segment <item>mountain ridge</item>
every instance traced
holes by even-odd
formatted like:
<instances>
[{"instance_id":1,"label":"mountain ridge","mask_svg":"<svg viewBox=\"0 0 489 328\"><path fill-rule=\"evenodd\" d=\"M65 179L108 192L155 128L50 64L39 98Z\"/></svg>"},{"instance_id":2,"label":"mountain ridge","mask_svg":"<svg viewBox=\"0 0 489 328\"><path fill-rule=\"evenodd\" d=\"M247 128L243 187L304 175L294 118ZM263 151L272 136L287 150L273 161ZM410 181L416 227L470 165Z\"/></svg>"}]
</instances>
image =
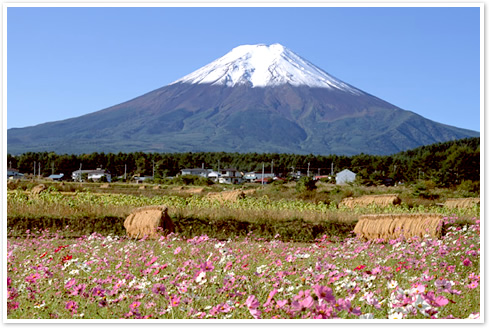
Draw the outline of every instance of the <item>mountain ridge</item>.
<instances>
[{"instance_id":1,"label":"mountain ridge","mask_svg":"<svg viewBox=\"0 0 489 328\"><path fill-rule=\"evenodd\" d=\"M30 151L51 151L68 153L137 151L158 152L219 151L299 153L352 155L359 153L390 154L432 143L479 136L477 132L441 124L424 118L413 112L407 111L332 77L312 64L280 45L237 46L231 52L172 83L122 103L91 113L61 121L46 123L31 127L11 129L7 131L8 151L14 153ZM294 66L289 71L279 68L280 78L271 81L274 71L265 69L280 60L283 54L287 59L284 67ZM220 68L222 63L222 70L207 80L208 75ZM292 63L293 56L297 56L297 62ZM266 55L256 58L257 53ZM322 84L314 86L319 80ZM310 75L313 70L316 75Z\"/></svg>"}]
</instances>

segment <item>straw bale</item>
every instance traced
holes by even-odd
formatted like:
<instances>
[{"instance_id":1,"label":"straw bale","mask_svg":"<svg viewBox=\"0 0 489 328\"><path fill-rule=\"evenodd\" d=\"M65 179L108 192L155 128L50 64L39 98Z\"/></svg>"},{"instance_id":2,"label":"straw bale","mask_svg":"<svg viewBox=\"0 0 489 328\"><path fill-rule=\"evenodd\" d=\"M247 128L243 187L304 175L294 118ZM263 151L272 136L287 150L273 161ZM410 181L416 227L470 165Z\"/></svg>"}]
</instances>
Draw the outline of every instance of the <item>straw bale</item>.
<instances>
[{"instance_id":1,"label":"straw bale","mask_svg":"<svg viewBox=\"0 0 489 328\"><path fill-rule=\"evenodd\" d=\"M378 206L384 206L397 205L401 203L401 199L397 195L393 194L384 194L380 195L368 195L357 197L349 197L345 198L341 201L339 205L351 208L367 206L371 204L374 204Z\"/></svg>"},{"instance_id":2,"label":"straw bale","mask_svg":"<svg viewBox=\"0 0 489 328\"><path fill-rule=\"evenodd\" d=\"M161 186L157 185L153 187L153 190L157 190L161 188L159 187Z\"/></svg>"},{"instance_id":3,"label":"straw bale","mask_svg":"<svg viewBox=\"0 0 489 328\"><path fill-rule=\"evenodd\" d=\"M255 194L256 193L256 189L247 189L249 190L244 190L243 192L246 196Z\"/></svg>"},{"instance_id":4,"label":"straw bale","mask_svg":"<svg viewBox=\"0 0 489 328\"><path fill-rule=\"evenodd\" d=\"M209 199L213 200L217 200L221 202L228 201L233 202L243 198L245 198L245 193L241 190L230 190L232 191L216 192L212 192L208 193L206 197Z\"/></svg>"},{"instance_id":5,"label":"straw bale","mask_svg":"<svg viewBox=\"0 0 489 328\"><path fill-rule=\"evenodd\" d=\"M480 203L480 198L450 198L452 199L447 199L444 204L445 207L450 208L469 208L475 205L481 204Z\"/></svg>"},{"instance_id":6,"label":"straw bale","mask_svg":"<svg viewBox=\"0 0 489 328\"><path fill-rule=\"evenodd\" d=\"M149 206L138 208L132 211L123 223L127 233L130 238L142 238L146 236L153 239L159 237L158 227L162 229L164 233L170 233L175 231L175 226L168 214L168 208L162 204L158 206Z\"/></svg>"},{"instance_id":7,"label":"straw bale","mask_svg":"<svg viewBox=\"0 0 489 328\"><path fill-rule=\"evenodd\" d=\"M198 194L203 192L204 188L190 188L186 190L185 191L185 192L193 194Z\"/></svg>"},{"instance_id":8,"label":"straw bale","mask_svg":"<svg viewBox=\"0 0 489 328\"><path fill-rule=\"evenodd\" d=\"M110 185L107 183L105 183L101 185L100 188L105 188L103 189L107 188L110 188Z\"/></svg>"},{"instance_id":9,"label":"straw bale","mask_svg":"<svg viewBox=\"0 0 489 328\"><path fill-rule=\"evenodd\" d=\"M401 236L407 239L417 236L423 238L427 234L434 238L441 238L441 232L442 216L438 214L381 214L377 215L362 215L354 229L355 234L360 238L369 240L376 239L382 239L387 240L399 238Z\"/></svg>"},{"instance_id":10,"label":"straw bale","mask_svg":"<svg viewBox=\"0 0 489 328\"><path fill-rule=\"evenodd\" d=\"M146 189L146 186L142 185L138 188L142 190Z\"/></svg>"},{"instance_id":11,"label":"straw bale","mask_svg":"<svg viewBox=\"0 0 489 328\"><path fill-rule=\"evenodd\" d=\"M47 189L45 185L44 184L40 184L32 188L31 193L34 195L39 195L39 194Z\"/></svg>"}]
</instances>

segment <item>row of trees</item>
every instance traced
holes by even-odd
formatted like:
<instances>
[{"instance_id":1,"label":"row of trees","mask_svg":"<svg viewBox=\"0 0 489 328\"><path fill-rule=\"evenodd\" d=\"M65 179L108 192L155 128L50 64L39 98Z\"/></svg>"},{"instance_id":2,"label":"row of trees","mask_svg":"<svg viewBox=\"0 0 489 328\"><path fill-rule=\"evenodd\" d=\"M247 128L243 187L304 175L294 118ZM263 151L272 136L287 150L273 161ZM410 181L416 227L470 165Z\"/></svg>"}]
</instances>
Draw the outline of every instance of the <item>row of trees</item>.
<instances>
[{"instance_id":1,"label":"row of trees","mask_svg":"<svg viewBox=\"0 0 489 328\"><path fill-rule=\"evenodd\" d=\"M282 176L299 171L303 174L316 175L328 175L346 169L353 171L364 184L379 184L387 178L397 182L411 183L420 179L431 180L440 186L451 186L460 184L463 180L480 181L480 138L470 138L425 146L393 155L383 156L362 154L351 156L327 155L304 155L290 154L202 152L170 153L97 153L76 155L72 154L59 155L53 152L27 153L17 156L7 155L7 165L12 168L16 168L23 173L34 173L34 167L36 162L36 173L46 177L52 174L63 173L70 178L72 172L80 168L85 169L106 168L114 176L125 176L130 177L136 174L147 175L159 178L176 175L184 168L211 168L215 170L219 168L235 168L243 172L261 171L264 165L266 172L272 171ZM39 173L39 162L41 165Z\"/></svg>"}]
</instances>

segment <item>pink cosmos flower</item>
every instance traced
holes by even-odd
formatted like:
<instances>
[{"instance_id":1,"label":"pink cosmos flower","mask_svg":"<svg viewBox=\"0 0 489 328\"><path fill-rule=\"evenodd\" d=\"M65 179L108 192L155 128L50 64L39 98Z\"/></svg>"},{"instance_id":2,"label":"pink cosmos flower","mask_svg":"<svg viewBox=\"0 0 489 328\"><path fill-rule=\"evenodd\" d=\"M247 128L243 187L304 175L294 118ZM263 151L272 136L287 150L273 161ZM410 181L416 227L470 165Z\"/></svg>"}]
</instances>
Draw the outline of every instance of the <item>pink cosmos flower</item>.
<instances>
[{"instance_id":1,"label":"pink cosmos flower","mask_svg":"<svg viewBox=\"0 0 489 328\"><path fill-rule=\"evenodd\" d=\"M182 297L173 295L171 296L170 297L170 304L172 307L176 307L180 304L181 298Z\"/></svg>"},{"instance_id":2,"label":"pink cosmos flower","mask_svg":"<svg viewBox=\"0 0 489 328\"><path fill-rule=\"evenodd\" d=\"M136 301L132 303L128 306L132 309L130 310L134 310L138 308L141 304L141 302L138 302Z\"/></svg>"},{"instance_id":3,"label":"pink cosmos flower","mask_svg":"<svg viewBox=\"0 0 489 328\"><path fill-rule=\"evenodd\" d=\"M177 247L174 252L175 255L180 253L182 249L181 247Z\"/></svg>"},{"instance_id":4,"label":"pink cosmos flower","mask_svg":"<svg viewBox=\"0 0 489 328\"><path fill-rule=\"evenodd\" d=\"M260 304L256 297L254 295L250 295L247 299L245 303L246 306L250 309L256 309Z\"/></svg>"},{"instance_id":5,"label":"pink cosmos flower","mask_svg":"<svg viewBox=\"0 0 489 328\"><path fill-rule=\"evenodd\" d=\"M164 295L166 292L166 287L162 284L156 283L158 284L154 284L152 288L152 292L159 295Z\"/></svg>"},{"instance_id":6,"label":"pink cosmos flower","mask_svg":"<svg viewBox=\"0 0 489 328\"><path fill-rule=\"evenodd\" d=\"M471 266L472 264L472 260L471 262L469 258L465 258L463 262L463 265L466 266Z\"/></svg>"},{"instance_id":7,"label":"pink cosmos flower","mask_svg":"<svg viewBox=\"0 0 489 328\"><path fill-rule=\"evenodd\" d=\"M39 278L41 278L40 274L38 273L36 273L26 277L25 280L26 282L31 284L36 282Z\"/></svg>"},{"instance_id":8,"label":"pink cosmos flower","mask_svg":"<svg viewBox=\"0 0 489 328\"><path fill-rule=\"evenodd\" d=\"M318 297L318 298L330 303L334 303L335 301L335 297L334 297L332 289L329 287L319 285L315 285L314 287L313 285L313 290Z\"/></svg>"},{"instance_id":9,"label":"pink cosmos flower","mask_svg":"<svg viewBox=\"0 0 489 328\"><path fill-rule=\"evenodd\" d=\"M475 281L472 281L468 286L467 284L467 288L472 289L477 288L478 286L478 282L474 280Z\"/></svg>"},{"instance_id":10,"label":"pink cosmos flower","mask_svg":"<svg viewBox=\"0 0 489 328\"><path fill-rule=\"evenodd\" d=\"M66 303L65 309L69 310L72 314L78 313L77 312L78 306L77 302L71 300L67 302Z\"/></svg>"}]
</instances>

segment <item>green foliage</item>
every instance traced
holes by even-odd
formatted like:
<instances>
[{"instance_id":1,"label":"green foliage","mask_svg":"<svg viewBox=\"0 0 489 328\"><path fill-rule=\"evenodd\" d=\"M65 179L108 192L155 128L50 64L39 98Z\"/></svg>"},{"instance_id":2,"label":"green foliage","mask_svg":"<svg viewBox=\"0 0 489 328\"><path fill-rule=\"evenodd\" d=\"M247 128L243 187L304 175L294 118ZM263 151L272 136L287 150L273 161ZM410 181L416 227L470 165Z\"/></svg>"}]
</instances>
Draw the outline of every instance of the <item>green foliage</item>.
<instances>
[{"instance_id":1,"label":"green foliage","mask_svg":"<svg viewBox=\"0 0 489 328\"><path fill-rule=\"evenodd\" d=\"M296 186L296 191L299 193L301 193L314 190L317 188L316 185L316 181L314 180L310 177L302 177L297 181Z\"/></svg>"},{"instance_id":2,"label":"green foliage","mask_svg":"<svg viewBox=\"0 0 489 328\"><path fill-rule=\"evenodd\" d=\"M194 175L181 175L177 177L171 180L170 180L172 184L183 185L207 186L214 184L213 181L207 178L202 177Z\"/></svg>"},{"instance_id":3,"label":"green foliage","mask_svg":"<svg viewBox=\"0 0 489 328\"><path fill-rule=\"evenodd\" d=\"M435 199L439 197L439 196L433 193L435 186L434 182L429 180L428 181L422 180L423 181L419 181L414 185L414 189L412 195L416 197L420 197L426 199Z\"/></svg>"},{"instance_id":4,"label":"green foliage","mask_svg":"<svg viewBox=\"0 0 489 328\"><path fill-rule=\"evenodd\" d=\"M33 153L29 152L18 156L7 155L7 162L22 173L33 173L34 162L41 163L41 176L49 176L53 167L57 173L63 173L68 177L83 164L83 168L103 167L109 170L113 176L122 176L126 170L128 178L136 173L153 175L159 179L179 174L182 168L202 167L203 162L206 167L216 169L219 163L221 168L230 167L246 172L262 168L262 163L265 163L265 170L270 171L273 160L273 171L285 177L291 171L306 171L309 163L312 172L320 171L323 175L329 171L333 163L335 173L347 168L360 175L362 185L381 185L384 178L392 178L395 182L414 183L419 179L432 180L440 187L458 186L463 180L480 181L480 138L470 138L425 146L387 156L360 154L352 156L325 155L313 155L253 153L200 152L194 153L144 153L140 152L111 154L97 153L77 155L58 155L51 152Z\"/></svg>"},{"instance_id":5,"label":"green foliage","mask_svg":"<svg viewBox=\"0 0 489 328\"><path fill-rule=\"evenodd\" d=\"M477 197L480 193L480 181L463 180L457 187L457 192L463 197Z\"/></svg>"}]
</instances>

